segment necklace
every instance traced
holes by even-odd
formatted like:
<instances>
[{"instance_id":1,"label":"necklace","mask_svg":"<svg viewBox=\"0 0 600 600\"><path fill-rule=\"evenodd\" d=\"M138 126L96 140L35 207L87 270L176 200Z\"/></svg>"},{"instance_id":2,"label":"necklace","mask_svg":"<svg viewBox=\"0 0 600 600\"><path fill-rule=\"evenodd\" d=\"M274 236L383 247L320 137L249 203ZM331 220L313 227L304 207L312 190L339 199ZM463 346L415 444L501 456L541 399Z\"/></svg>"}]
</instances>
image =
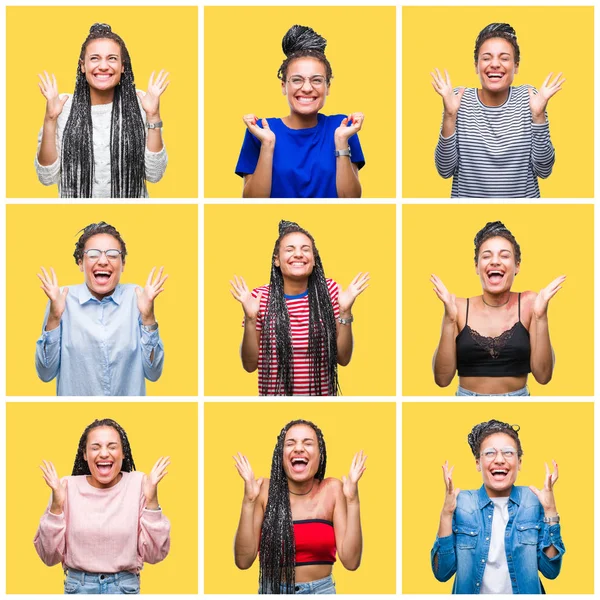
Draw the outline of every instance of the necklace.
<instances>
[{"instance_id":1,"label":"necklace","mask_svg":"<svg viewBox=\"0 0 600 600\"><path fill-rule=\"evenodd\" d=\"M297 493L290 490L289 489L289 493L294 495L301 496L308 495L312 490L314 486L314 480L312 485L308 492L302 493Z\"/></svg>"},{"instance_id":2,"label":"necklace","mask_svg":"<svg viewBox=\"0 0 600 600\"><path fill-rule=\"evenodd\" d=\"M496 305L490 304L486 302L484 297L482 294L482 300L485 305L489 307L496 308L505 306L510 300L510 295L506 302L502 303L504 304Z\"/></svg>"}]
</instances>

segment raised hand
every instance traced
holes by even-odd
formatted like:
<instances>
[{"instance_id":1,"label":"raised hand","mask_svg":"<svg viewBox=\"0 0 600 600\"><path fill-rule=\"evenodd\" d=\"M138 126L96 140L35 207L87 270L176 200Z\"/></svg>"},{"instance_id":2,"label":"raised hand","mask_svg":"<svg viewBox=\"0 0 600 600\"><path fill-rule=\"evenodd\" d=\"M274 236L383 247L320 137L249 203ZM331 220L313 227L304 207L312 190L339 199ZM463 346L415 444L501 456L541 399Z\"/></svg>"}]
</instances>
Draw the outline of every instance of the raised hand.
<instances>
[{"instance_id":1,"label":"raised hand","mask_svg":"<svg viewBox=\"0 0 600 600\"><path fill-rule=\"evenodd\" d=\"M144 476L142 486L143 491L146 501L146 508L154 509L158 508L157 488L159 483L168 473L166 469L170 463L170 456L165 457L160 457L157 461L149 474Z\"/></svg>"},{"instance_id":2,"label":"raised hand","mask_svg":"<svg viewBox=\"0 0 600 600\"><path fill-rule=\"evenodd\" d=\"M359 272L344 291L342 291L342 287L338 283L338 301L340 313L349 313L357 297L367 289L370 278L368 272L363 273Z\"/></svg>"},{"instance_id":3,"label":"raised hand","mask_svg":"<svg viewBox=\"0 0 600 600\"><path fill-rule=\"evenodd\" d=\"M261 119L262 128L257 125L258 119L254 114L247 114L243 116L243 121L250 132L263 144L275 144L276 138L275 134L271 131L268 123L266 119Z\"/></svg>"},{"instance_id":4,"label":"raised hand","mask_svg":"<svg viewBox=\"0 0 600 600\"><path fill-rule=\"evenodd\" d=\"M364 119L364 114L360 112L355 112L343 119L339 127L334 131L334 139L337 145L347 145L348 139L361 130Z\"/></svg>"},{"instance_id":5,"label":"raised hand","mask_svg":"<svg viewBox=\"0 0 600 600\"><path fill-rule=\"evenodd\" d=\"M547 314L549 300L562 288L562 283L566 280L566 276L564 275L555 279L547 286L539 292L535 300L533 308L534 316L538 319L544 318Z\"/></svg>"},{"instance_id":6,"label":"raised hand","mask_svg":"<svg viewBox=\"0 0 600 600\"><path fill-rule=\"evenodd\" d=\"M452 515L456 509L457 499L460 489L454 487L452 477L454 466L448 468L448 461L445 461L444 465L442 465L444 481L446 490L442 513L448 515Z\"/></svg>"},{"instance_id":7,"label":"raised hand","mask_svg":"<svg viewBox=\"0 0 600 600\"><path fill-rule=\"evenodd\" d=\"M258 497L264 480L263 478L255 479L253 471L249 462L245 456L238 452L238 454L233 456L235 462L235 466L238 472L244 481L244 500L250 503L254 503Z\"/></svg>"},{"instance_id":8,"label":"raised hand","mask_svg":"<svg viewBox=\"0 0 600 600\"><path fill-rule=\"evenodd\" d=\"M445 317L455 324L458 318L458 311L456 303L456 296L449 292L439 277L432 273L430 280L434 286L434 291L439 299L443 302L445 309Z\"/></svg>"},{"instance_id":9,"label":"raised hand","mask_svg":"<svg viewBox=\"0 0 600 600\"><path fill-rule=\"evenodd\" d=\"M161 70L155 78L155 72L153 71L150 76L147 91L145 92L137 92L137 94L140 99L142 107L148 117L158 115L159 113L160 96L164 93L170 83L167 79L170 73Z\"/></svg>"},{"instance_id":10,"label":"raised hand","mask_svg":"<svg viewBox=\"0 0 600 600\"><path fill-rule=\"evenodd\" d=\"M262 291L258 293L258 297L254 298L249 290L243 277L234 275L234 281L229 281L231 287L230 292L235 299L242 304L244 314L248 319L255 320L259 314L262 295Z\"/></svg>"},{"instance_id":11,"label":"raised hand","mask_svg":"<svg viewBox=\"0 0 600 600\"><path fill-rule=\"evenodd\" d=\"M547 463L545 463L546 476L545 477L543 489L540 490L533 486L529 486L529 488L536 496L540 502L546 513L557 513L553 490L555 484L558 478L558 466L555 460L552 461L554 469L552 473L551 473Z\"/></svg>"},{"instance_id":12,"label":"raised hand","mask_svg":"<svg viewBox=\"0 0 600 600\"><path fill-rule=\"evenodd\" d=\"M60 479L52 462L43 460L43 465L39 465L45 481L52 491L52 501L50 511L54 514L60 514L63 512L64 504L66 497L66 492L67 486L66 481L61 483Z\"/></svg>"},{"instance_id":13,"label":"raised hand","mask_svg":"<svg viewBox=\"0 0 600 600\"><path fill-rule=\"evenodd\" d=\"M46 107L46 118L53 121L56 120L61 113L65 104L68 99L68 95L64 94L59 96L57 83L54 74L50 75L44 70L44 76L38 74L39 80L38 85L47 102Z\"/></svg>"},{"instance_id":14,"label":"raised hand","mask_svg":"<svg viewBox=\"0 0 600 600\"><path fill-rule=\"evenodd\" d=\"M142 322L146 325L154 323L144 323L144 321L152 321L154 318L154 300L160 293L164 291L163 285L169 275L163 275L164 268L161 266L155 278L154 275L157 267L153 267L148 277L146 284L144 288L136 287L135 290L137 297L137 304L142 318Z\"/></svg>"},{"instance_id":15,"label":"raised hand","mask_svg":"<svg viewBox=\"0 0 600 600\"><path fill-rule=\"evenodd\" d=\"M457 115L465 89L464 87L460 87L457 94L454 93L454 90L447 70L444 71L445 75L445 79L437 68L436 68L435 71L430 73L432 77L432 85L435 91L442 97L445 114L455 117Z\"/></svg>"},{"instance_id":16,"label":"raised hand","mask_svg":"<svg viewBox=\"0 0 600 600\"><path fill-rule=\"evenodd\" d=\"M345 497L348 502L354 502L358 500L358 482L366 469L365 465L367 457L362 450L355 455L352 461L348 476L343 476L342 481L343 485L342 490Z\"/></svg>"},{"instance_id":17,"label":"raised hand","mask_svg":"<svg viewBox=\"0 0 600 600\"><path fill-rule=\"evenodd\" d=\"M44 267L40 267L42 271L43 275L38 273L37 276L42 283L41 288L49 299L50 301L50 309L49 318L50 318L59 322L66 307L66 298L70 288L64 288L61 292L54 269L50 267L51 277L47 272Z\"/></svg>"},{"instance_id":18,"label":"raised hand","mask_svg":"<svg viewBox=\"0 0 600 600\"><path fill-rule=\"evenodd\" d=\"M531 87L529 90L529 103L532 114L532 117L545 117L545 109L550 98L562 89L562 85L566 80L565 78L561 79L562 71L550 82L553 73L551 72L546 78L536 95Z\"/></svg>"}]
</instances>

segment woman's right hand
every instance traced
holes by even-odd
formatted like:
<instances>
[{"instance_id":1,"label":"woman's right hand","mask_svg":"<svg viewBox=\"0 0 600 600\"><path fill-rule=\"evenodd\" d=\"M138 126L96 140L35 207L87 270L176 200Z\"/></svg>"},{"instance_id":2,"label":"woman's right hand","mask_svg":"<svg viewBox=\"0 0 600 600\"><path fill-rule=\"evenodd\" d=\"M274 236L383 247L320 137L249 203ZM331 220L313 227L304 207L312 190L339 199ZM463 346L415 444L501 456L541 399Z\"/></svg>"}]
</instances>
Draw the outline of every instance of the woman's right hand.
<instances>
[{"instance_id":1,"label":"woman's right hand","mask_svg":"<svg viewBox=\"0 0 600 600\"><path fill-rule=\"evenodd\" d=\"M445 311L445 317L455 324L458 318L458 312L455 295L449 292L439 277L432 273L430 280L434 285L434 291L439 299L444 303Z\"/></svg>"},{"instance_id":2,"label":"woman's right hand","mask_svg":"<svg viewBox=\"0 0 600 600\"><path fill-rule=\"evenodd\" d=\"M42 94L46 99L46 119L54 121L58 118L62 111L64 106L68 99L68 95L59 96L57 83L54 74L51 76L44 70L44 77L38 73L39 80L38 84Z\"/></svg>"},{"instance_id":3,"label":"woman's right hand","mask_svg":"<svg viewBox=\"0 0 600 600\"><path fill-rule=\"evenodd\" d=\"M270 144L274 145L276 140L275 134L271 131L268 123L266 119L261 119L262 129L257 125L258 119L254 114L247 114L243 116L243 121L250 132L263 144Z\"/></svg>"},{"instance_id":4,"label":"woman's right hand","mask_svg":"<svg viewBox=\"0 0 600 600\"><path fill-rule=\"evenodd\" d=\"M430 73L432 77L432 85L437 93L442 96L445 114L455 118L458 112L465 89L464 87L460 87L457 94L455 94L451 83L449 75L447 70L445 70L445 80L441 73L437 67L434 72Z\"/></svg>"},{"instance_id":5,"label":"woman's right hand","mask_svg":"<svg viewBox=\"0 0 600 600\"><path fill-rule=\"evenodd\" d=\"M244 481L244 500L250 503L254 503L258 497L264 480L263 478L255 479L253 471L249 462L245 456L238 452L237 456L233 456L235 462L235 466L238 472Z\"/></svg>"},{"instance_id":6,"label":"woman's right hand","mask_svg":"<svg viewBox=\"0 0 600 600\"><path fill-rule=\"evenodd\" d=\"M245 317L251 320L256 320L260 310L260 305L262 296L262 292L259 292L258 297L254 298L249 290L243 277L234 275L234 281L229 281L232 287L230 291L234 298L241 303L244 311Z\"/></svg>"},{"instance_id":7,"label":"woman's right hand","mask_svg":"<svg viewBox=\"0 0 600 600\"><path fill-rule=\"evenodd\" d=\"M51 302L49 317L56 320L60 321L61 318L66 306L66 298L70 288L64 288L61 292L54 269L50 268L52 276L48 274L44 267L40 267L43 273L43 276L38 273L37 276L42 283L41 287Z\"/></svg>"},{"instance_id":8,"label":"woman's right hand","mask_svg":"<svg viewBox=\"0 0 600 600\"><path fill-rule=\"evenodd\" d=\"M52 491L52 503L50 511L54 514L61 514L63 511L67 487L66 482L61 482L60 479L52 462L43 460L43 465L40 465L45 482Z\"/></svg>"},{"instance_id":9,"label":"woman's right hand","mask_svg":"<svg viewBox=\"0 0 600 600\"><path fill-rule=\"evenodd\" d=\"M446 515L453 515L456 508L457 501L457 497L461 489L453 487L452 475L454 467L448 468L448 461L445 461L444 465L442 465L444 480L446 491L442 513Z\"/></svg>"}]
</instances>

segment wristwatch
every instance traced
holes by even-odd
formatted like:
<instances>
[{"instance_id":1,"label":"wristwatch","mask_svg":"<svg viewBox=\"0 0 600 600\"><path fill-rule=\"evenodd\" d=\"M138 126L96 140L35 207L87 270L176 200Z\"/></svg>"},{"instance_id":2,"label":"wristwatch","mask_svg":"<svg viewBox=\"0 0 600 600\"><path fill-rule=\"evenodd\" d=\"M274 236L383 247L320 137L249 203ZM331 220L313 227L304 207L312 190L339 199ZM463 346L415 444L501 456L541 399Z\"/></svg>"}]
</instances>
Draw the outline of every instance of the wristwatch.
<instances>
[{"instance_id":1,"label":"wristwatch","mask_svg":"<svg viewBox=\"0 0 600 600\"><path fill-rule=\"evenodd\" d=\"M335 155L336 157L343 156L348 156L350 159L351 155L351 151L349 146L347 149L343 150L335 150Z\"/></svg>"},{"instance_id":2,"label":"wristwatch","mask_svg":"<svg viewBox=\"0 0 600 600\"><path fill-rule=\"evenodd\" d=\"M543 522L546 523L559 523L560 521L560 517L558 513L556 516L550 517L543 517Z\"/></svg>"},{"instance_id":3,"label":"wristwatch","mask_svg":"<svg viewBox=\"0 0 600 600\"><path fill-rule=\"evenodd\" d=\"M143 325L141 326L143 330L149 333L157 330L158 328L158 322L155 322L155 323L149 326Z\"/></svg>"},{"instance_id":4,"label":"wristwatch","mask_svg":"<svg viewBox=\"0 0 600 600\"><path fill-rule=\"evenodd\" d=\"M163 121L161 120L155 123L146 122L146 127L149 129L163 128Z\"/></svg>"},{"instance_id":5,"label":"wristwatch","mask_svg":"<svg viewBox=\"0 0 600 600\"><path fill-rule=\"evenodd\" d=\"M352 323L354 319L354 318L352 315L348 318L346 318L338 317L338 322L342 325L348 325Z\"/></svg>"}]
</instances>

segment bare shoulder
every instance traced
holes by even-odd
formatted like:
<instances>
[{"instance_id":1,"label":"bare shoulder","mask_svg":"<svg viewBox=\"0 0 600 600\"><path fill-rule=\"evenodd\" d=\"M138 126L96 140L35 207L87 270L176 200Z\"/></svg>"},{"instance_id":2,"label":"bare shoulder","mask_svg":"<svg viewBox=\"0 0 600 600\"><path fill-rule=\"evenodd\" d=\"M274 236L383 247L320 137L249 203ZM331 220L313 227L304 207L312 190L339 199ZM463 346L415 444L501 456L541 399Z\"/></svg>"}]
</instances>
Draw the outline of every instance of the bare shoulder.
<instances>
[{"instance_id":1,"label":"bare shoulder","mask_svg":"<svg viewBox=\"0 0 600 600\"><path fill-rule=\"evenodd\" d=\"M533 291L523 291L525 292L521 292L521 304L529 306L533 304L538 295L538 293Z\"/></svg>"},{"instance_id":2,"label":"bare shoulder","mask_svg":"<svg viewBox=\"0 0 600 600\"><path fill-rule=\"evenodd\" d=\"M324 479L321 484L321 487L324 492L328 494L336 495L342 492L342 487L343 485L341 480L333 477L329 477Z\"/></svg>"}]
</instances>

